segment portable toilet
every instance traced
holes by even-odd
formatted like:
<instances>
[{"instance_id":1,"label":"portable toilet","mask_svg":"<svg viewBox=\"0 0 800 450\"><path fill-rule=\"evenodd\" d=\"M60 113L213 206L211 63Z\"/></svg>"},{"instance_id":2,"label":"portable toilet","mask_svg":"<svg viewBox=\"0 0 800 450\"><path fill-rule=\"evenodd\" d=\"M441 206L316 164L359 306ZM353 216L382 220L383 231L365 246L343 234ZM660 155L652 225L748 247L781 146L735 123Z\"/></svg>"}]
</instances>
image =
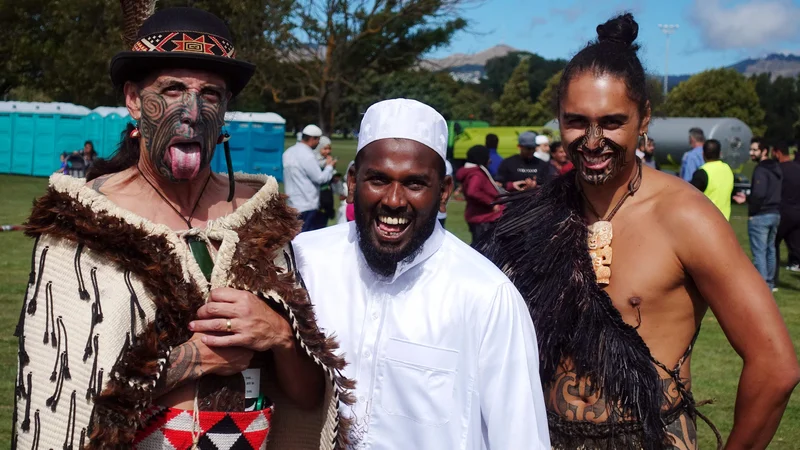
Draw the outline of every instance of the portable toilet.
<instances>
[{"instance_id":1,"label":"portable toilet","mask_svg":"<svg viewBox=\"0 0 800 450\"><path fill-rule=\"evenodd\" d=\"M126 128L128 123L133 121L126 107L110 107L102 106L94 109L93 112L103 116L103 134L99 141L94 144L100 158L109 158L117 149L122 137L122 133Z\"/></svg>"},{"instance_id":2,"label":"portable toilet","mask_svg":"<svg viewBox=\"0 0 800 450\"><path fill-rule=\"evenodd\" d=\"M84 132L84 141L91 141L93 145L98 157L103 157L102 151L104 138L104 117L100 114L93 110L92 112L83 118Z\"/></svg>"},{"instance_id":3,"label":"portable toilet","mask_svg":"<svg viewBox=\"0 0 800 450\"><path fill-rule=\"evenodd\" d=\"M0 173L11 173L12 142L14 133L13 124L13 109L11 103L13 102L0 102Z\"/></svg>"},{"instance_id":4,"label":"portable toilet","mask_svg":"<svg viewBox=\"0 0 800 450\"><path fill-rule=\"evenodd\" d=\"M285 120L280 115L273 113L228 112L225 117L226 128L231 137L229 143L233 168L237 172L266 174L275 177L278 181L282 181L282 156L284 148ZM211 168L216 172L227 172L223 145L218 145L213 158Z\"/></svg>"}]
</instances>

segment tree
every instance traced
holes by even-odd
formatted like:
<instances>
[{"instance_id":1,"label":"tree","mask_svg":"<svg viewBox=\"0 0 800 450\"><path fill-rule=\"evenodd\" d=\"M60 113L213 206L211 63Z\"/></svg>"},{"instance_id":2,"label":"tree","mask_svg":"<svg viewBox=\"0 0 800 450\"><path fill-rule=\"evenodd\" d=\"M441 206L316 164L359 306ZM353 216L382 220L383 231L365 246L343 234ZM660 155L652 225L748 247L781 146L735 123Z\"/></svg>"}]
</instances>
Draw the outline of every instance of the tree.
<instances>
[{"instance_id":1,"label":"tree","mask_svg":"<svg viewBox=\"0 0 800 450\"><path fill-rule=\"evenodd\" d=\"M490 59L485 66L482 87L487 93L498 99L514 70L523 59L527 59L529 66L527 77L529 85L531 101L536 101L546 86L549 79L556 73L562 70L566 65L566 61L562 59L550 60L544 58L537 54L526 52L512 52L503 56Z\"/></svg>"},{"instance_id":2,"label":"tree","mask_svg":"<svg viewBox=\"0 0 800 450\"><path fill-rule=\"evenodd\" d=\"M113 91L108 73L109 63L114 54L125 49L121 36L122 16L119 2L100 0L59 0L57 4L43 0L0 1L0 54L5 55L0 65L0 95L9 96L12 89L19 88L15 92L36 92L55 101L71 102L90 107L121 104L122 97ZM255 63L260 76L269 78L275 69L276 54L274 47L285 39L295 26L289 20L294 0L160 0L156 7L193 6L210 11L228 22L237 47L237 57ZM264 110L261 90L249 86L231 106L236 107L243 104Z\"/></svg>"},{"instance_id":3,"label":"tree","mask_svg":"<svg viewBox=\"0 0 800 450\"><path fill-rule=\"evenodd\" d=\"M765 73L750 78L752 82L760 100L760 104L765 112L765 121L767 127L763 137L770 141L792 139L795 135L794 125L799 119L797 105L800 104L800 79L779 77L772 81L771 74Z\"/></svg>"},{"instance_id":4,"label":"tree","mask_svg":"<svg viewBox=\"0 0 800 450\"><path fill-rule=\"evenodd\" d=\"M693 76L670 91L663 109L668 116L677 117L732 117L740 119L750 127L755 134L764 134L764 111L761 106L754 85L741 74L733 69L716 69L703 72Z\"/></svg>"},{"instance_id":5,"label":"tree","mask_svg":"<svg viewBox=\"0 0 800 450\"><path fill-rule=\"evenodd\" d=\"M557 117L557 100L558 88L563 71L559 71L550 78L533 107L530 119L531 123L536 124L544 124Z\"/></svg>"},{"instance_id":6,"label":"tree","mask_svg":"<svg viewBox=\"0 0 800 450\"><path fill-rule=\"evenodd\" d=\"M519 64L512 74L509 80L505 85L500 99L492 105L492 109L494 116L495 125L504 126L512 126L529 125L533 108L529 95L530 90L527 75L529 67L528 61L524 59Z\"/></svg>"},{"instance_id":7,"label":"tree","mask_svg":"<svg viewBox=\"0 0 800 450\"><path fill-rule=\"evenodd\" d=\"M401 2L393 0L347 0L319 3L308 0L299 2L292 19L299 27L277 48L279 69L274 78L257 78L261 88L271 93L275 102L289 104L313 103L317 107L319 124L328 133L332 128L342 101L352 91L360 91L363 87L361 80L366 71L381 76L406 69L418 62L420 55L450 42L454 33L466 27L466 21L458 16L457 7L467 0L408 0Z\"/></svg>"},{"instance_id":8,"label":"tree","mask_svg":"<svg viewBox=\"0 0 800 450\"><path fill-rule=\"evenodd\" d=\"M482 120L489 122L493 122L492 105L492 100L488 95L468 85L463 85L453 98L452 113L452 119L459 119Z\"/></svg>"}]
</instances>

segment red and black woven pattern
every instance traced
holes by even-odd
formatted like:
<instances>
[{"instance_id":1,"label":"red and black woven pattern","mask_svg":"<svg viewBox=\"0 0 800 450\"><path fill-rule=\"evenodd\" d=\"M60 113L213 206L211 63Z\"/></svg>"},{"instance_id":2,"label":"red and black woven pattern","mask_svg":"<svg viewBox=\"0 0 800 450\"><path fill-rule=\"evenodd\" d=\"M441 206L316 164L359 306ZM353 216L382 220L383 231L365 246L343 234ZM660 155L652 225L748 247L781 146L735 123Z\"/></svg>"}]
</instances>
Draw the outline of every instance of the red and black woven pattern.
<instances>
[{"instance_id":1,"label":"red and black woven pattern","mask_svg":"<svg viewBox=\"0 0 800 450\"><path fill-rule=\"evenodd\" d=\"M193 32L161 32L146 36L137 41L132 47L132 51L139 52L172 52L191 53L225 57L230 58L235 58L235 50L233 44L224 38L210 34Z\"/></svg>"},{"instance_id":2,"label":"red and black woven pattern","mask_svg":"<svg viewBox=\"0 0 800 450\"><path fill-rule=\"evenodd\" d=\"M199 413L199 439L197 448L201 450L258 450L265 449L273 412L273 407L264 410L248 412L212 412L204 411ZM137 433L134 443L134 450L188 450L192 448L193 442L192 430L193 426L192 411L171 408L155 407L149 411L150 417L145 427Z\"/></svg>"}]
</instances>

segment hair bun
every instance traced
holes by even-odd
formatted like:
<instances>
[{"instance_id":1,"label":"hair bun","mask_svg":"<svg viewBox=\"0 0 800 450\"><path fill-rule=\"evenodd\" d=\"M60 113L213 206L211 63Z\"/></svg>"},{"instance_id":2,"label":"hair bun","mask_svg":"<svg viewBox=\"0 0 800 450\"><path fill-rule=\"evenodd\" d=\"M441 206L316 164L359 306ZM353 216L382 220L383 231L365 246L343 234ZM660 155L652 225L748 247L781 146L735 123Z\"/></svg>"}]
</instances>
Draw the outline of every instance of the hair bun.
<instances>
[{"instance_id":1,"label":"hair bun","mask_svg":"<svg viewBox=\"0 0 800 450\"><path fill-rule=\"evenodd\" d=\"M626 13L613 18L603 24L597 26L598 43L609 42L622 44L638 50L638 46L632 45L638 36L638 24L630 13Z\"/></svg>"}]
</instances>

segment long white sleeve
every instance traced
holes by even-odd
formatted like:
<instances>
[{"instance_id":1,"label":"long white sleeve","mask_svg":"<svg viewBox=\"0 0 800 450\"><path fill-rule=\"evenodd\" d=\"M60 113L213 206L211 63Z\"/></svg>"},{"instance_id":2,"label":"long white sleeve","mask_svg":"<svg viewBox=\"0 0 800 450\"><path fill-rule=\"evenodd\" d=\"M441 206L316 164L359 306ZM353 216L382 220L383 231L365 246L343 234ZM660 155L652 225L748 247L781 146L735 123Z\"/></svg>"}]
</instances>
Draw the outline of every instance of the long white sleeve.
<instances>
[{"instance_id":1,"label":"long white sleeve","mask_svg":"<svg viewBox=\"0 0 800 450\"><path fill-rule=\"evenodd\" d=\"M479 383L485 447L491 450L514 449L551 449L543 394L539 371L539 356L534 326L520 294L510 282L500 287L485 320L485 330L479 357Z\"/></svg>"},{"instance_id":2,"label":"long white sleeve","mask_svg":"<svg viewBox=\"0 0 800 450\"><path fill-rule=\"evenodd\" d=\"M318 186L326 183L331 180L334 172L333 166L327 165L324 169L320 170L319 165L313 155L314 154L302 154L299 162L309 179Z\"/></svg>"}]
</instances>

